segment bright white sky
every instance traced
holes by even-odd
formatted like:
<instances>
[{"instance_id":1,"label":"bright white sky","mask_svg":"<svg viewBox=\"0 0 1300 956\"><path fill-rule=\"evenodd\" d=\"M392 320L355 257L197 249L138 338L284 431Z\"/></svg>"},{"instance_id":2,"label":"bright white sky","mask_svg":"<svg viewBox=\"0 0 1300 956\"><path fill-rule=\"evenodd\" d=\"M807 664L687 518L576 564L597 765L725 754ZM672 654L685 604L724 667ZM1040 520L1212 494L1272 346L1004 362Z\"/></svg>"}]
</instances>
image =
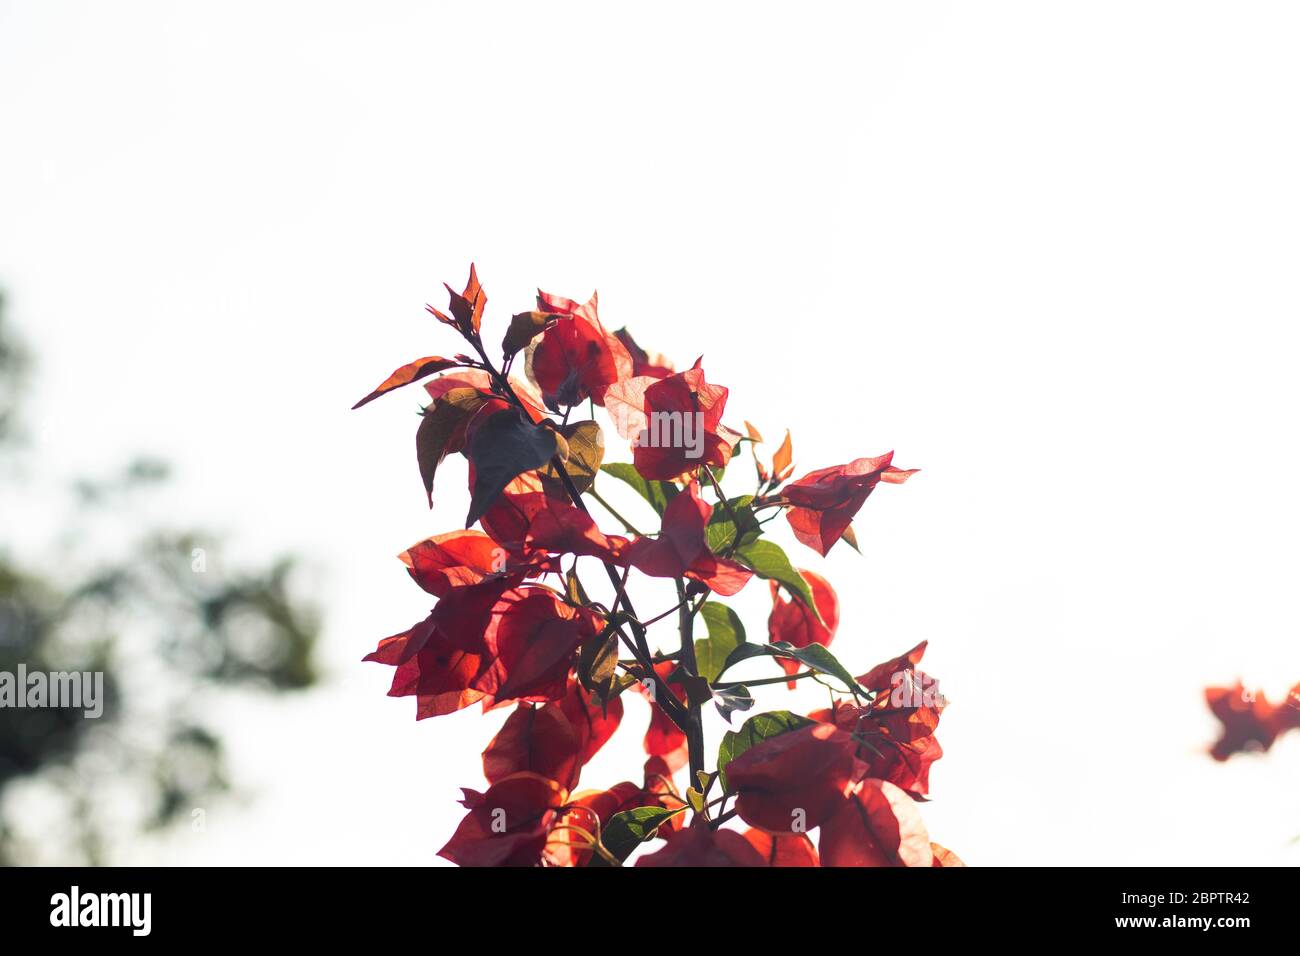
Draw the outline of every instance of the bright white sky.
<instances>
[{"instance_id":1,"label":"bright white sky","mask_svg":"<svg viewBox=\"0 0 1300 956\"><path fill-rule=\"evenodd\" d=\"M476 710L416 724L413 701L385 698L390 669L357 663L378 639L420 618L428 604L392 556L424 535L458 526L467 502L451 469L432 515L424 507L412 449L415 395L392 397L354 414L347 408L401 361L455 347L421 307L477 260L494 323L529 305L534 286L579 298L599 287L603 317L686 364L702 352L710 379L731 387L728 421L793 432L800 471L888 450L923 473L906 486L881 488L858 521L865 558L842 549L825 561L785 537L797 560L830 576L845 604L836 651L857 671L929 638L928 666L950 699L926 818L933 836L974 864L1296 863L1300 828L1300 740L1220 767L1202 754L1213 733L1200 688L1241 675L1276 691L1299 678L1294 417L1300 202L1300 13L1292 4L1179 3L673 4L647 11L613 4L0 3L0 284L42 361L31 420L46 469L91 472L149 449L177 463L180 483L156 518L232 530L243 560L294 549L311 555L328 615L329 686L294 703L240 704L222 718L237 767L259 801L209 810L207 831L135 848L132 861L428 863L460 817L456 787L481 783L478 756L492 729ZM641 704L583 779L604 786L637 772ZM767 596L757 585L739 602L752 634L763 634ZM3 520L33 543L45 532L25 509ZM759 704L806 708L818 700L775 688Z\"/></svg>"}]
</instances>

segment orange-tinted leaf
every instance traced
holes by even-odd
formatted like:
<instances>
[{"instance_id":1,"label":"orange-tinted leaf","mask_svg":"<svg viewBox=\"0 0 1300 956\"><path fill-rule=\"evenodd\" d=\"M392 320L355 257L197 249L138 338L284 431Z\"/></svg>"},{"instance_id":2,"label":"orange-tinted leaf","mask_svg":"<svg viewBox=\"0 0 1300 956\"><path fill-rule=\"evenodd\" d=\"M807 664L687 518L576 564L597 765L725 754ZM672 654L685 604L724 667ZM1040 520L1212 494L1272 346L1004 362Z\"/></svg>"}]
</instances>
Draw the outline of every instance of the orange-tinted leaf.
<instances>
[{"instance_id":1,"label":"orange-tinted leaf","mask_svg":"<svg viewBox=\"0 0 1300 956\"><path fill-rule=\"evenodd\" d=\"M462 361L436 356L430 356L416 360L397 369L374 390L359 401L352 407L354 410L363 406L381 395L419 380L437 372L462 365Z\"/></svg>"},{"instance_id":2,"label":"orange-tinted leaf","mask_svg":"<svg viewBox=\"0 0 1300 956\"><path fill-rule=\"evenodd\" d=\"M487 299L486 295L477 277L475 266L471 264L469 277L463 293L457 293L448 285L444 284L450 296L449 310L454 318L454 324L464 332L478 334L482 316ZM441 315L430 307L433 312L441 318Z\"/></svg>"},{"instance_id":3,"label":"orange-tinted leaf","mask_svg":"<svg viewBox=\"0 0 1300 956\"><path fill-rule=\"evenodd\" d=\"M791 435L788 429L785 438L782 444L774 455L772 469L775 480L782 481L787 478L792 467L792 450Z\"/></svg>"}]
</instances>

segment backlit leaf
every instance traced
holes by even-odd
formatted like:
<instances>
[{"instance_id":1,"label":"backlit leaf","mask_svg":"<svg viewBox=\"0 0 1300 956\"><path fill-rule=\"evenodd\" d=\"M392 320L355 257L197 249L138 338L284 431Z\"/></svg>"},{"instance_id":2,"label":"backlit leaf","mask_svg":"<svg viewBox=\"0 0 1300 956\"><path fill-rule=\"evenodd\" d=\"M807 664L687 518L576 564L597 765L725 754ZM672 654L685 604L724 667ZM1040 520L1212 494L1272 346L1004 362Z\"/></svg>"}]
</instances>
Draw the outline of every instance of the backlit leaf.
<instances>
[{"instance_id":1,"label":"backlit leaf","mask_svg":"<svg viewBox=\"0 0 1300 956\"><path fill-rule=\"evenodd\" d=\"M510 482L521 473L541 468L556 454L558 447L555 433L534 423L516 409L508 408L493 412L473 430L467 452L474 469L474 481L469 512L466 521L467 528L477 521Z\"/></svg>"}]
</instances>

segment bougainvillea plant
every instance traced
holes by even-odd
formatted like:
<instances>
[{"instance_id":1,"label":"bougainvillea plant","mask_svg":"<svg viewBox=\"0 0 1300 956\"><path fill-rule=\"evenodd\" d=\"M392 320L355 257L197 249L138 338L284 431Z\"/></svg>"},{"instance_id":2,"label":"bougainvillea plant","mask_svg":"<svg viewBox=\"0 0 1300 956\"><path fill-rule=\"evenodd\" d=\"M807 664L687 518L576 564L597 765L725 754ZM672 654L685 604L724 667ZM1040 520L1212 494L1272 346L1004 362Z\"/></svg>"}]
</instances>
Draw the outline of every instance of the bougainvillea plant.
<instances>
[{"instance_id":1,"label":"bougainvillea plant","mask_svg":"<svg viewBox=\"0 0 1300 956\"><path fill-rule=\"evenodd\" d=\"M1205 694L1208 707L1222 725L1220 737L1210 749L1211 757L1222 762L1238 752L1263 752L1269 750L1277 738L1288 730L1300 729L1300 683L1292 688L1281 703L1270 701L1263 692L1247 689L1239 680L1233 687L1207 687Z\"/></svg>"},{"instance_id":2,"label":"bougainvillea plant","mask_svg":"<svg viewBox=\"0 0 1300 956\"><path fill-rule=\"evenodd\" d=\"M930 840L916 804L928 793L929 767L943 753L933 735L945 702L918 667L925 643L856 677L829 649L840 622L837 595L824 577L798 569L764 531L783 514L798 541L822 555L840 542L857 549L851 520L880 483L901 483L914 473L894 467L889 453L813 471L795 480L789 433L770 459L759 453L762 436L746 422L744 434L722 424L729 390L707 380L700 361L683 371L601 324L595 294L586 304L539 292L535 309L512 315L497 350L485 346L482 325L486 296L472 265L467 286L431 314L467 342L470 352L421 358L400 367L356 405L421 380L429 396L416 432L417 464L429 505L440 463L456 452L468 458L469 507L464 528L423 540L400 555L412 579L437 600L429 616L381 643L366 659L396 668L389 696L415 696L418 720L471 707L512 709L482 755L486 790L464 789L465 817L440 855L459 865L619 866L646 842L636 866L955 866L961 860ZM628 692L650 701L644 766L635 779L579 791L583 767L619 728ZM755 714L755 690L806 680L826 685L830 705L805 716L779 709ZM727 599L758 581L771 592L766 641L752 641ZM597 490L597 481L626 483L648 503L659 527L639 529L619 514ZM648 614L631 603L628 581L633 573L675 582L676 602ZM631 448L631 463L605 463L606 432L593 416L598 405ZM776 674L740 682L732 668L749 659L768 660ZM704 737L704 708L715 708L732 728L710 745ZM589 499L621 525L620 534L598 528ZM749 487L746 493L724 495L723 479Z\"/></svg>"}]
</instances>

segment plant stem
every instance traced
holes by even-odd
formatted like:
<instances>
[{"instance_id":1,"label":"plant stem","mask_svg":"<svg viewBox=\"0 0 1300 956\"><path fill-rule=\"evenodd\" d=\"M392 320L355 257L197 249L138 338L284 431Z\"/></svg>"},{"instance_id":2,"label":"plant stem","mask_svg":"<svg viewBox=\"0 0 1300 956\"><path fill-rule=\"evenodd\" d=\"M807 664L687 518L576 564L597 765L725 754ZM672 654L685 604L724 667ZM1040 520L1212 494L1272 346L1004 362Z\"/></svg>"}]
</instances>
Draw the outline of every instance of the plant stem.
<instances>
[{"instance_id":1,"label":"plant stem","mask_svg":"<svg viewBox=\"0 0 1300 956\"><path fill-rule=\"evenodd\" d=\"M595 489L594 483L586 490L610 515L620 522L628 533L641 537L642 533L607 502Z\"/></svg>"},{"instance_id":2,"label":"plant stem","mask_svg":"<svg viewBox=\"0 0 1300 956\"><path fill-rule=\"evenodd\" d=\"M685 580L680 578L676 582L679 599L679 629L681 641L680 663L691 675L698 674L693 637L693 614L689 611ZM690 776L693 787L699 773L704 770L704 744L701 705L688 702L687 713L687 726L683 728L687 736Z\"/></svg>"}]
</instances>

